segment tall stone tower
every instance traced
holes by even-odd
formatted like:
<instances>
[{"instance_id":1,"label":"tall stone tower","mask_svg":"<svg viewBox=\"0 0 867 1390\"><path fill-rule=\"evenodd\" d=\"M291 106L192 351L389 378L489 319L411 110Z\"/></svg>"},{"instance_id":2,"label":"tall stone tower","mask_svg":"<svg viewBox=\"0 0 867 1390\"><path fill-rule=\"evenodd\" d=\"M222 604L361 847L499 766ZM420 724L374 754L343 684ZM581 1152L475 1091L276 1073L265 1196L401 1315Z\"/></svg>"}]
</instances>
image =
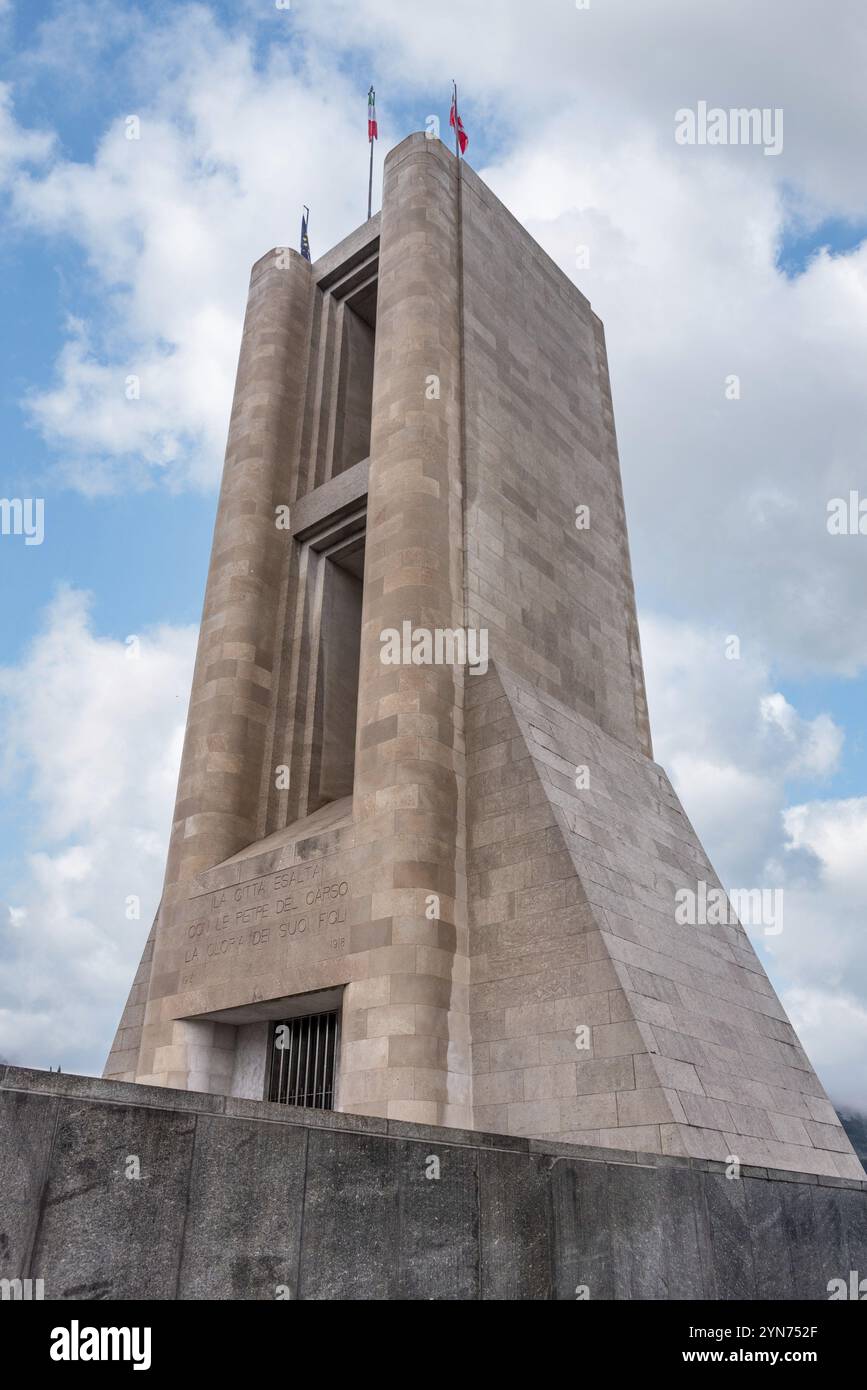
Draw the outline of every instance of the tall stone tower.
<instances>
[{"instance_id":1,"label":"tall stone tower","mask_svg":"<svg viewBox=\"0 0 867 1390\"><path fill-rule=\"evenodd\" d=\"M413 134L387 157L382 212L312 265L290 250L268 253L253 268L162 901L107 1064L106 1077L420 1122L761 1165L839 1177L864 1173L741 925L679 925L676 894L720 886L663 770L653 762L603 330L589 303L475 175L438 142Z\"/></svg>"}]
</instances>

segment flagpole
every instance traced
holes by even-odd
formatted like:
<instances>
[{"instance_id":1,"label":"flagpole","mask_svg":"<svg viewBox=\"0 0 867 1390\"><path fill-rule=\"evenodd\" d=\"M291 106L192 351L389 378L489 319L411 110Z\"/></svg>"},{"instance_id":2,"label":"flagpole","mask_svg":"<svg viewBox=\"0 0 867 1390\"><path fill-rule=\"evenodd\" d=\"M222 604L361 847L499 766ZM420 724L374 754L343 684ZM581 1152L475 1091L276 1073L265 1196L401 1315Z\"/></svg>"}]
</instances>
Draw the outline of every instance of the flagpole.
<instances>
[{"instance_id":1,"label":"flagpole","mask_svg":"<svg viewBox=\"0 0 867 1390\"><path fill-rule=\"evenodd\" d=\"M374 143L372 139L370 141L370 157L369 180L368 207L367 217L369 221L372 214L372 193L373 171L373 151Z\"/></svg>"},{"instance_id":2,"label":"flagpole","mask_svg":"<svg viewBox=\"0 0 867 1390\"><path fill-rule=\"evenodd\" d=\"M368 211L366 216L370 221L372 214L372 193L373 171L373 163L374 143L372 134L369 130L370 159L369 176ZM368 94L369 98L374 89L371 85Z\"/></svg>"}]
</instances>

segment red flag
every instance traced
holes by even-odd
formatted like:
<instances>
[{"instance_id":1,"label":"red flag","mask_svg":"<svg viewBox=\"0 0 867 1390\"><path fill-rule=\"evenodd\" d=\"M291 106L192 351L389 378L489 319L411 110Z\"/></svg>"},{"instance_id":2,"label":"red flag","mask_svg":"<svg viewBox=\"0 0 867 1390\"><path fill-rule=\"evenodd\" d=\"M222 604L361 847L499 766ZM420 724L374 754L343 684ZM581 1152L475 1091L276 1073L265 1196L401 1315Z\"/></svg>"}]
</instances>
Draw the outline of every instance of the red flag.
<instances>
[{"instance_id":1,"label":"red flag","mask_svg":"<svg viewBox=\"0 0 867 1390\"><path fill-rule=\"evenodd\" d=\"M378 137L378 127L375 102L375 93L373 87L371 87L368 96L368 138L371 142Z\"/></svg>"},{"instance_id":2,"label":"red flag","mask_svg":"<svg viewBox=\"0 0 867 1390\"><path fill-rule=\"evenodd\" d=\"M461 154L464 154L469 143L468 136L465 131L462 120L457 110L456 90L453 95L450 113L449 122L450 126L456 129L459 146Z\"/></svg>"}]
</instances>

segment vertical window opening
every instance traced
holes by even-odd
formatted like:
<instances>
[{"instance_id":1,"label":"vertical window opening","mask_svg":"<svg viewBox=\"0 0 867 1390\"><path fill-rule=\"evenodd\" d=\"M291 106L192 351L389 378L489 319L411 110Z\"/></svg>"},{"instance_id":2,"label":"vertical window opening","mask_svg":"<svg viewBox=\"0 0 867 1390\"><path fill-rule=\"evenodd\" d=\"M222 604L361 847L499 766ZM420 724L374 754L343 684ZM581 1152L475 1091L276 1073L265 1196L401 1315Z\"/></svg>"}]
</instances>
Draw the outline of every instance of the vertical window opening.
<instances>
[{"instance_id":1,"label":"vertical window opening","mask_svg":"<svg viewBox=\"0 0 867 1390\"><path fill-rule=\"evenodd\" d=\"M345 301L343 308L342 331L332 474L337 475L368 456L370 451L376 311L376 282L354 297L351 304Z\"/></svg>"},{"instance_id":2,"label":"vertical window opening","mask_svg":"<svg viewBox=\"0 0 867 1390\"><path fill-rule=\"evenodd\" d=\"M325 558L323 582L316 706L312 745L309 809L310 813L328 802L350 795L353 791L362 611L364 560L364 539L362 535Z\"/></svg>"}]
</instances>

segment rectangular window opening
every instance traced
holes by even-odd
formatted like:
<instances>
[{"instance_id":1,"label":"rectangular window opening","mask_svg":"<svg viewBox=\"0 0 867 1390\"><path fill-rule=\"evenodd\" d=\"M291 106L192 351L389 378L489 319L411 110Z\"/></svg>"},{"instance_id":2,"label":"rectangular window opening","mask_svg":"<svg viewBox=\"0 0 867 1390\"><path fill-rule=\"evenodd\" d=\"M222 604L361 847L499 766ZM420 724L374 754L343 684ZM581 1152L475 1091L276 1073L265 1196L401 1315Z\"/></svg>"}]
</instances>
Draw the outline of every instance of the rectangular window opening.
<instances>
[{"instance_id":1,"label":"rectangular window opening","mask_svg":"<svg viewBox=\"0 0 867 1390\"><path fill-rule=\"evenodd\" d=\"M335 1067L337 1051L339 1011L330 1011L276 1022L271 1025L267 1091L267 1099L271 1102L331 1111L334 1107Z\"/></svg>"},{"instance_id":2,"label":"rectangular window opening","mask_svg":"<svg viewBox=\"0 0 867 1390\"><path fill-rule=\"evenodd\" d=\"M369 456L371 428L377 287L375 282L353 296L351 304L345 300L343 310L332 475L337 475Z\"/></svg>"},{"instance_id":3,"label":"rectangular window opening","mask_svg":"<svg viewBox=\"0 0 867 1390\"><path fill-rule=\"evenodd\" d=\"M361 633L364 562L364 538L363 533L331 552L324 560L319 657L308 810L312 812L327 803L351 795L353 791Z\"/></svg>"}]
</instances>

